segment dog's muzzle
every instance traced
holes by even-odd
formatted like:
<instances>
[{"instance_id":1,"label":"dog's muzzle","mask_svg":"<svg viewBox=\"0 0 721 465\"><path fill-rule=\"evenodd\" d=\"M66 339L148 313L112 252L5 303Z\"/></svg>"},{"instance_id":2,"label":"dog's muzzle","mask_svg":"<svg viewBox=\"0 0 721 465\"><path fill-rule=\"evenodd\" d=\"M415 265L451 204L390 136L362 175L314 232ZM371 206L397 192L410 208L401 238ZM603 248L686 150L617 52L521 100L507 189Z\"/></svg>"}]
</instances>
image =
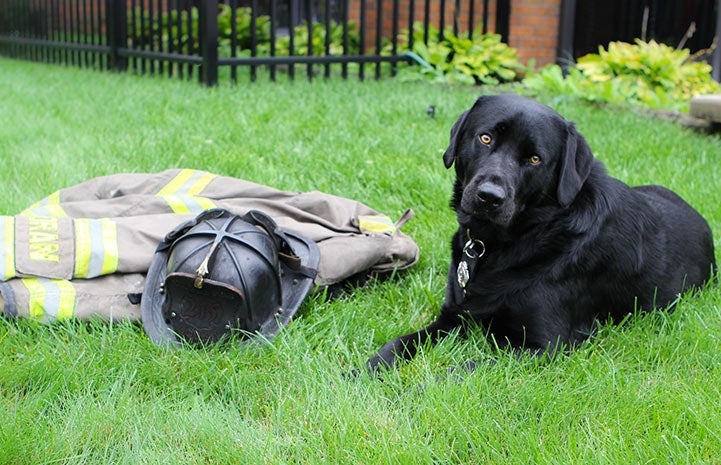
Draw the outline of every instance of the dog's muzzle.
<instances>
[{"instance_id":1,"label":"dog's muzzle","mask_svg":"<svg viewBox=\"0 0 721 465\"><path fill-rule=\"evenodd\" d=\"M476 194L479 204L483 209L488 211L497 210L505 202L507 197L506 190L496 184L489 182L483 182L478 188Z\"/></svg>"},{"instance_id":2,"label":"dog's muzzle","mask_svg":"<svg viewBox=\"0 0 721 465\"><path fill-rule=\"evenodd\" d=\"M486 180L469 184L464 190L461 203L462 210L475 217L486 219L494 223L501 225L507 225L511 220L515 212L514 205L512 198L512 193L509 189L498 183Z\"/></svg>"}]
</instances>

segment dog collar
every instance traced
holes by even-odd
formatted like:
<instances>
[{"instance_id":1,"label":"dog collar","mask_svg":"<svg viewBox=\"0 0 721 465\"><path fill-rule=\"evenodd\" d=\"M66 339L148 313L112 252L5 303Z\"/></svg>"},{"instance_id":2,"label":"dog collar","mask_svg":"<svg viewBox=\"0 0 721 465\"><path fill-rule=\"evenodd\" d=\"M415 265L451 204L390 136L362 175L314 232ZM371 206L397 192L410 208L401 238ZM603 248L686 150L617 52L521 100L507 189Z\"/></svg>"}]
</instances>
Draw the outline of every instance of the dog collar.
<instances>
[{"instance_id":1,"label":"dog collar","mask_svg":"<svg viewBox=\"0 0 721 465\"><path fill-rule=\"evenodd\" d=\"M479 259L485 254L486 248L484 242L480 240L471 238L470 230L467 231L468 240L463 247L462 256L457 269L457 281L465 298L466 292L466 286L473 276Z\"/></svg>"}]
</instances>

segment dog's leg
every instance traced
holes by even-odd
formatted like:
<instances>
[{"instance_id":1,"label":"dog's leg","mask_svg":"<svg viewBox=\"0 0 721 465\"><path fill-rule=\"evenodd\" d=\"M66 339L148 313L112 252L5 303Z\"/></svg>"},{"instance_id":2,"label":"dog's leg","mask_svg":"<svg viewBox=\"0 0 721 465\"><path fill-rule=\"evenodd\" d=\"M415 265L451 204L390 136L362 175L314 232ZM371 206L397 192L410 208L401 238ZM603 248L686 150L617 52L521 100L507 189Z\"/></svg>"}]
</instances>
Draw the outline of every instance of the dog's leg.
<instances>
[{"instance_id":1,"label":"dog's leg","mask_svg":"<svg viewBox=\"0 0 721 465\"><path fill-rule=\"evenodd\" d=\"M375 373L381 368L389 368L395 366L398 360L408 360L414 357L417 351L418 347L428 342L434 345L439 341L451 334L451 331L457 328L464 329L463 319L456 313L446 313L442 312L438 319L426 327L416 332L405 335L392 340L385 344L366 364L367 368L370 373Z\"/></svg>"}]
</instances>

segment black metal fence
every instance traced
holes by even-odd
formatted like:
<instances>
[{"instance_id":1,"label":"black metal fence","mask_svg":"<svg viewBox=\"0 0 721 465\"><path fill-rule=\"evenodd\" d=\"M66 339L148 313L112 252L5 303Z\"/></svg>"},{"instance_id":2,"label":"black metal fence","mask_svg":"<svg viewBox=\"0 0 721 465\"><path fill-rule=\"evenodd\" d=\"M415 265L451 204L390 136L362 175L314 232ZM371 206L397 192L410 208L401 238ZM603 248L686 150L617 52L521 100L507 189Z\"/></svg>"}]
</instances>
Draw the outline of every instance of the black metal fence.
<instances>
[{"instance_id":1,"label":"black metal fence","mask_svg":"<svg viewBox=\"0 0 721 465\"><path fill-rule=\"evenodd\" d=\"M411 60L414 41L428 41L450 29L456 34L462 32L486 32L489 28L508 37L510 0L302 0L4 0L0 4L0 55L23 59L85 67L190 78L195 76L206 85L215 85L221 76L228 75L233 82L237 81L239 69L247 69L252 80L256 80L259 70L267 71L273 80L280 71L294 79L298 67L310 79L318 75L329 76L334 72L345 78L354 74L363 80L369 73L378 79L386 70L395 75L397 63Z\"/></svg>"}]
</instances>

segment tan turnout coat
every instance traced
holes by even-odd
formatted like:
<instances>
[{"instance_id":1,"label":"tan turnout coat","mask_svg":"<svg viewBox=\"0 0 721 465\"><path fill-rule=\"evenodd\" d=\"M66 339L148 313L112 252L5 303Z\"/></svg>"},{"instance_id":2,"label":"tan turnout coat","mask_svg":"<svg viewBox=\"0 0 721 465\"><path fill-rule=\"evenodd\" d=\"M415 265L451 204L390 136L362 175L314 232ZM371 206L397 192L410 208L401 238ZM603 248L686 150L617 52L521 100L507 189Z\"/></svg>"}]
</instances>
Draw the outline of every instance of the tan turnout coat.
<instances>
[{"instance_id":1,"label":"tan turnout coat","mask_svg":"<svg viewBox=\"0 0 721 465\"><path fill-rule=\"evenodd\" d=\"M0 216L0 292L4 315L29 317L43 321L71 318L139 319L139 304L130 302L128 295L142 292L145 276L156 248L166 234L179 224L210 208L223 208L240 215L253 209L267 213L283 228L308 237L318 244L321 256L316 285L323 286L336 284L359 272L382 272L406 268L418 260L418 248L412 239L397 229L410 217L408 213L397 223L360 202L319 192L287 192L250 182L197 170L172 169L157 174L118 174L96 178L56 192L15 216Z\"/></svg>"}]
</instances>

